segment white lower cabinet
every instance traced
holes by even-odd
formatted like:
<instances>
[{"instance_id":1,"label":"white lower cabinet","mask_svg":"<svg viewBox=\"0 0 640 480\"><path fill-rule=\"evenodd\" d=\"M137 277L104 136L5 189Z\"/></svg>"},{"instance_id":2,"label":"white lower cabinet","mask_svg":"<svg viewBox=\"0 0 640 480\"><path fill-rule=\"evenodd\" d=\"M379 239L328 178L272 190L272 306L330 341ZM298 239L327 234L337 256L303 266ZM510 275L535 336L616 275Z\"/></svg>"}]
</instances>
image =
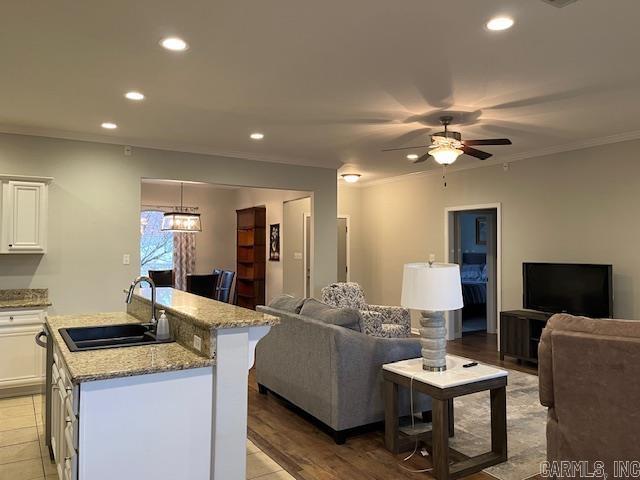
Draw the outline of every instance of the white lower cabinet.
<instances>
[{"instance_id":1,"label":"white lower cabinet","mask_svg":"<svg viewBox=\"0 0 640 480\"><path fill-rule=\"evenodd\" d=\"M67 368L62 361L58 351L54 348L54 361L52 369L52 385L50 394L52 399L51 426L51 444L57 468L58 475L61 480L77 480L78 450L78 425L79 421L77 412L79 389L71 383Z\"/></svg>"},{"instance_id":2,"label":"white lower cabinet","mask_svg":"<svg viewBox=\"0 0 640 480\"><path fill-rule=\"evenodd\" d=\"M44 364L45 350L36 344L34 338L42 329L45 314L43 310L0 310L0 389L27 387L40 387L44 381Z\"/></svg>"},{"instance_id":3,"label":"white lower cabinet","mask_svg":"<svg viewBox=\"0 0 640 480\"><path fill-rule=\"evenodd\" d=\"M212 478L212 428L213 368L209 367L89 381L73 384L58 345L53 344L52 386L49 393L52 401L50 440L59 480L205 480ZM216 478L232 478L222 475Z\"/></svg>"}]
</instances>

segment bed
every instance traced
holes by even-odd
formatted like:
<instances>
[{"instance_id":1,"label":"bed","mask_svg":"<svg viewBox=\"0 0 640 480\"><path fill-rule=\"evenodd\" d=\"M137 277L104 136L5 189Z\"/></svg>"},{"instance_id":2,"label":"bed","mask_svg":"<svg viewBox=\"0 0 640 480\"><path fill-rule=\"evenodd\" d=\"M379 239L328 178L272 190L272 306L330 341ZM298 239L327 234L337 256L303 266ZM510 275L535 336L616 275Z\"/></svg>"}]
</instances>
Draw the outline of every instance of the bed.
<instances>
[{"instance_id":1,"label":"bed","mask_svg":"<svg viewBox=\"0 0 640 480\"><path fill-rule=\"evenodd\" d=\"M482 305L486 304L487 298L487 277L486 254L482 253L463 253L463 260L461 266L461 277L463 300L465 307L475 305Z\"/></svg>"}]
</instances>

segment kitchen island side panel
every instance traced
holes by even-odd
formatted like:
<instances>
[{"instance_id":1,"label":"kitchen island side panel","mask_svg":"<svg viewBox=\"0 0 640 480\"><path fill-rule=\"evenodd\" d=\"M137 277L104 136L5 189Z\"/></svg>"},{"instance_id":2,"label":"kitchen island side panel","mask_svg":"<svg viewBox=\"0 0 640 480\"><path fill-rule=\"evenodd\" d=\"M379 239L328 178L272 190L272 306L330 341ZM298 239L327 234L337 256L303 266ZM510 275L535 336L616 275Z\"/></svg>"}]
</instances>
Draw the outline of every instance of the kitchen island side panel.
<instances>
[{"instance_id":1,"label":"kitchen island side panel","mask_svg":"<svg viewBox=\"0 0 640 480\"><path fill-rule=\"evenodd\" d=\"M212 419L213 368L201 368L87 382L80 385L80 399L78 465L78 480L138 480L147 478L157 480L200 480L210 478L212 443L211 433Z\"/></svg>"}]
</instances>

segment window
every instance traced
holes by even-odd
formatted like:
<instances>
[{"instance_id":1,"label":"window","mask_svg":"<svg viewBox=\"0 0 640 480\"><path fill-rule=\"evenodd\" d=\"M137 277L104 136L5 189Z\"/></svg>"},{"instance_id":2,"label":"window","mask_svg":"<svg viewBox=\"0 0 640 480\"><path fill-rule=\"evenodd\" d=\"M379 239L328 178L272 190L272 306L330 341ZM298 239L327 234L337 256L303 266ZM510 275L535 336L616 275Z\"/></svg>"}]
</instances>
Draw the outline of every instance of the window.
<instances>
[{"instance_id":1,"label":"window","mask_svg":"<svg viewBox=\"0 0 640 480\"><path fill-rule=\"evenodd\" d=\"M148 275L148 270L166 270L173 269L173 233L161 230L162 221L164 213L161 211L147 210L141 212L140 221L141 235L140 245L141 275Z\"/></svg>"}]
</instances>

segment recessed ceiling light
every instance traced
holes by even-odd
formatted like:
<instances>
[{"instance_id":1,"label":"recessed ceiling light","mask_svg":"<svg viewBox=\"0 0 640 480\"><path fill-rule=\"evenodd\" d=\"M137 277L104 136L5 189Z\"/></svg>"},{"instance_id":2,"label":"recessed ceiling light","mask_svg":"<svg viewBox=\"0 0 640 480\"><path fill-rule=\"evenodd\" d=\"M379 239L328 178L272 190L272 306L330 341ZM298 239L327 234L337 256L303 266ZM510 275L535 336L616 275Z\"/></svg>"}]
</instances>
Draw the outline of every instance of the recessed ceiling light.
<instances>
[{"instance_id":1,"label":"recessed ceiling light","mask_svg":"<svg viewBox=\"0 0 640 480\"><path fill-rule=\"evenodd\" d=\"M178 51L176 52L184 51L188 49L188 44L182 39L178 37L169 37L164 39L160 41L161 46L166 49L172 51Z\"/></svg>"},{"instance_id":2,"label":"recessed ceiling light","mask_svg":"<svg viewBox=\"0 0 640 480\"><path fill-rule=\"evenodd\" d=\"M415 160L419 158L419 155L417 154L412 153L407 155L406 158L410 160Z\"/></svg>"},{"instance_id":3,"label":"recessed ceiling light","mask_svg":"<svg viewBox=\"0 0 640 480\"><path fill-rule=\"evenodd\" d=\"M250 134L250 138L254 140L260 140L264 138L264 134L259 132L255 132Z\"/></svg>"},{"instance_id":4,"label":"recessed ceiling light","mask_svg":"<svg viewBox=\"0 0 640 480\"><path fill-rule=\"evenodd\" d=\"M110 122L103 122L101 125L102 128L112 130L117 128L117 124Z\"/></svg>"},{"instance_id":5,"label":"recessed ceiling light","mask_svg":"<svg viewBox=\"0 0 640 480\"><path fill-rule=\"evenodd\" d=\"M359 179L361 175L359 174L355 174L351 173L353 174L345 174L341 175L344 180L348 183L356 183Z\"/></svg>"},{"instance_id":6,"label":"recessed ceiling light","mask_svg":"<svg viewBox=\"0 0 640 480\"><path fill-rule=\"evenodd\" d=\"M130 91L125 94L126 98L130 100L139 101L144 100L145 96L145 95L140 92L136 91Z\"/></svg>"},{"instance_id":7,"label":"recessed ceiling light","mask_svg":"<svg viewBox=\"0 0 640 480\"><path fill-rule=\"evenodd\" d=\"M486 27L490 30L495 31L499 31L506 30L512 27L514 23L514 21L511 17L502 16L500 17L496 17L487 22Z\"/></svg>"}]
</instances>

